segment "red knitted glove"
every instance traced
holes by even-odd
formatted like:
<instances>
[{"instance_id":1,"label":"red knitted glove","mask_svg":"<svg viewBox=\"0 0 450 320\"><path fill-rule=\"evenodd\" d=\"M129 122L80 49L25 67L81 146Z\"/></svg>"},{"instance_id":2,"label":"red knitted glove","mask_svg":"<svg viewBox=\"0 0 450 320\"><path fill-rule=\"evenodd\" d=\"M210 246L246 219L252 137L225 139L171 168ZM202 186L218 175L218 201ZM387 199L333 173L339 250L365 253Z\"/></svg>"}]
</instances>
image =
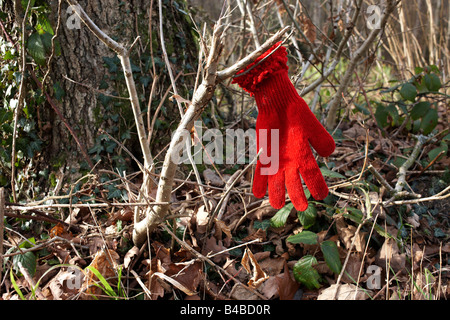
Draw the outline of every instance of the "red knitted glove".
<instances>
[{"instance_id":1,"label":"red knitted glove","mask_svg":"<svg viewBox=\"0 0 450 320\"><path fill-rule=\"evenodd\" d=\"M255 97L259 112L256 123L257 143L257 150L263 149L257 162L253 185L253 192L256 197L261 198L265 196L268 187L270 204L277 209L282 208L285 203L285 194L286 188L292 202L297 210L304 211L308 205L302 186L301 175L312 196L317 200L324 199L328 193L328 188L313 155L310 145L317 151L320 156L327 157L335 150L335 143L332 137L320 123L311 111L306 103L299 95L288 77L287 56L286 49L281 46L262 62L243 75L239 76L278 47L280 41L262 55L253 63L236 75L232 81Z\"/></svg>"}]
</instances>

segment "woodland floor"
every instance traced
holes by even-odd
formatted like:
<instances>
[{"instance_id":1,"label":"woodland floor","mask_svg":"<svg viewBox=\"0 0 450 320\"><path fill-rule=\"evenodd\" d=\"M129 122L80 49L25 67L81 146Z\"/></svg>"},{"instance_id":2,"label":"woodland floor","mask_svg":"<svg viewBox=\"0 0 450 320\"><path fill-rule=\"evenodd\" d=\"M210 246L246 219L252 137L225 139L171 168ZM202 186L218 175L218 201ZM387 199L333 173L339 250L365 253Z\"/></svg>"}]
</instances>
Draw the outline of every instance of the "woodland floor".
<instances>
[{"instance_id":1,"label":"woodland floor","mask_svg":"<svg viewBox=\"0 0 450 320\"><path fill-rule=\"evenodd\" d=\"M30 220L7 216L4 243L6 253L1 285L1 299L98 299L243 299L288 299L309 300L333 298L338 274L331 271L324 259L318 244L292 244L285 239L304 230L295 210L291 211L283 227L274 228L269 221L278 211L269 206L267 199L257 199L251 195L252 167L237 181L230 196L226 199L224 181L232 175L229 171L216 171L212 167L203 172L206 198L221 218L210 224L211 213L206 212L195 178L189 178L190 182L177 184L173 197L172 213L177 216L159 228L140 249L132 245L133 207L116 205L103 207L95 206L106 202L100 198L89 201L90 205L80 206L81 201L63 209L53 205L39 203L30 211L15 210L13 204L6 203L6 213L27 214L35 217ZM371 119L366 122L368 136L359 121L342 122L336 135L336 151L325 161L334 163L333 174L325 176L331 193L324 201L314 202L317 212L316 220L308 230L317 233L319 242L330 240L337 244L341 263L346 267L340 278L340 290L336 298L343 299L355 294L358 299L449 299L449 220L450 198L414 203L409 199L399 199L405 203L367 206L367 198L348 182L361 182L368 186L370 201L385 201L389 198L368 170L361 171L370 164L392 185L396 183L398 168L390 162L416 143L413 137L402 133L393 138L394 128L388 129L384 136ZM448 186L450 159L444 155L425 170L417 161L407 172L407 182L411 190L425 198L438 194ZM314 267L320 276L320 288L310 289L294 280L292 269L297 261L305 255L312 255L319 261ZM95 189L107 189L96 178L86 180L80 189L71 195L77 199L94 194ZM358 229L357 216L371 211L372 218ZM42 215L48 215L66 223L39 221ZM427 152L439 145L427 144L418 159L426 158ZM444 110L437 129L444 129L448 120ZM129 182L139 184L139 176L129 178ZM132 190L131 184L125 181L121 188ZM368 284L378 276L378 283ZM179 241L170 233L174 230Z\"/></svg>"}]
</instances>

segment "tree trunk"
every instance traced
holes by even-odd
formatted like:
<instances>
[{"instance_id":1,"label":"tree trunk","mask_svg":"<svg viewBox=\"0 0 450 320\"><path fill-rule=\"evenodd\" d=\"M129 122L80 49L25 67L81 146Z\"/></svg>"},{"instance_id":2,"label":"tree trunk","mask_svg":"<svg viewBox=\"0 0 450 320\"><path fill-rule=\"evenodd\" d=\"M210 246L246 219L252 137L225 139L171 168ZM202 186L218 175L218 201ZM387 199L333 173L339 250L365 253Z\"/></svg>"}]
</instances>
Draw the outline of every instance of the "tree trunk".
<instances>
[{"instance_id":1,"label":"tree trunk","mask_svg":"<svg viewBox=\"0 0 450 320\"><path fill-rule=\"evenodd\" d=\"M50 76L51 88L55 89L54 96L62 115L74 130L79 140L86 150L90 150L89 155L94 156L93 163L97 162L100 157L95 158L96 154L113 153L102 144L99 138L98 129L103 129L125 145L140 159L140 150L135 131L130 104L121 66L116 55L104 44L80 21L79 25L73 23L79 19L75 12L71 10L66 2L62 1L60 26L57 39L61 47L61 54L52 60ZM141 107L143 111L147 108L153 77L152 65L150 57L150 43L153 44L154 62L162 61L157 30L158 15L157 1L153 1L152 13L152 43L149 38L149 12L151 1L137 0L119 2L111 0L91 0L79 2L88 15L103 31L126 47L130 47L134 40L140 36L132 52L133 73L139 93ZM186 62L193 66L196 58L194 40L189 31L191 28L182 11L182 1L165 1L164 9L166 45L171 49L169 54L181 58L175 64L182 67ZM81 165L85 161L79 147L63 122L50 107L43 114L43 122L51 125L48 138L47 158L52 163L63 164L73 172L77 172ZM154 100L159 100L170 83L164 63L156 63L157 73L160 79ZM52 13L49 18L55 31L58 19L58 1L52 0L50 4ZM168 124L174 122L178 113L170 112L174 103L166 103L162 117L166 116ZM155 109L158 103L152 103L151 108ZM122 99L111 97L119 95ZM182 70L174 70L175 74ZM122 155L128 159L127 154Z\"/></svg>"}]
</instances>

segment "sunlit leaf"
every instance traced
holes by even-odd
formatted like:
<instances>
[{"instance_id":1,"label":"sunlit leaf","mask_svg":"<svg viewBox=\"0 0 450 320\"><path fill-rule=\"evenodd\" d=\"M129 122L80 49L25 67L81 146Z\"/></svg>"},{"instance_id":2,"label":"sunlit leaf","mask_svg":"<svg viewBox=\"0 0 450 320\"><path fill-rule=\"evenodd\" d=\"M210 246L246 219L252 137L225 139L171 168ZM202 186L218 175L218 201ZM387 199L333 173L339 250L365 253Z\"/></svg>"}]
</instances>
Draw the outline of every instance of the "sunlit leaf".
<instances>
[{"instance_id":1,"label":"sunlit leaf","mask_svg":"<svg viewBox=\"0 0 450 320\"><path fill-rule=\"evenodd\" d=\"M297 234L289 236L287 239L288 242L296 244L299 243L307 244L314 245L312 244L317 244L317 241L318 237L316 233L309 231L305 230Z\"/></svg>"},{"instance_id":2,"label":"sunlit leaf","mask_svg":"<svg viewBox=\"0 0 450 320\"><path fill-rule=\"evenodd\" d=\"M317 264L316 258L310 255L303 256L294 266L293 271L295 280L305 285L309 289L316 289L320 288L319 279L320 281L320 276L318 272L312 267Z\"/></svg>"},{"instance_id":3,"label":"sunlit leaf","mask_svg":"<svg viewBox=\"0 0 450 320\"><path fill-rule=\"evenodd\" d=\"M271 225L271 226L276 228L284 226L289 215L293 208L293 204L291 203L289 203L281 209L270 219Z\"/></svg>"}]
</instances>

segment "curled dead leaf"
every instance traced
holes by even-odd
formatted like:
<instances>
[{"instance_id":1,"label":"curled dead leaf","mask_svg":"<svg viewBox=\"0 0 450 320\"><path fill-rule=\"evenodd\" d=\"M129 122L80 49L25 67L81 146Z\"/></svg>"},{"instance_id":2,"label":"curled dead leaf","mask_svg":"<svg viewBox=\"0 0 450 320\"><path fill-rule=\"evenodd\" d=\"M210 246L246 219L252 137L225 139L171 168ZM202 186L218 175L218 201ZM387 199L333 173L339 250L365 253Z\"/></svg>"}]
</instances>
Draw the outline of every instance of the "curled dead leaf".
<instances>
[{"instance_id":1,"label":"curled dead leaf","mask_svg":"<svg viewBox=\"0 0 450 320\"><path fill-rule=\"evenodd\" d=\"M137 246L133 246L125 255L124 260L124 267L127 269L130 265L131 263L139 253L139 249Z\"/></svg>"},{"instance_id":2,"label":"curled dead leaf","mask_svg":"<svg viewBox=\"0 0 450 320\"><path fill-rule=\"evenodd\" d=\"M196 214L197 230L197 232L203 234L206 232L209 221L209 214L210 214L203 204L202 206L200 206Z\"/></svg>"},{"instance_id":3,"label":"curled dead leaf","mask_svg":"<svg viewBox=\"0 0 450 320\"><path fill-rule=\"evenodd\" d=\"M248 285L253 288L256 288L269 278L269 277L262 269L255 258L251 251L247 248L246 249L242 258L241 263L244 268L251 276L251 277L248 282Z\"/></svg>"},{"instance_id":4,"label":"curled dead leaf","mask_svg":"<svg viewBox=\"0 0 450 320\"><path fill-rule=\"evenodd\" d=\"M221 220L215 219L215 234L214 234L216 238L220 239L222 238L222 234L220 233L224 233L225 234L227 238L231 239L232 237L231 231L229 226L227 226L225 222Z\"/></svg>"}]
</instances>

